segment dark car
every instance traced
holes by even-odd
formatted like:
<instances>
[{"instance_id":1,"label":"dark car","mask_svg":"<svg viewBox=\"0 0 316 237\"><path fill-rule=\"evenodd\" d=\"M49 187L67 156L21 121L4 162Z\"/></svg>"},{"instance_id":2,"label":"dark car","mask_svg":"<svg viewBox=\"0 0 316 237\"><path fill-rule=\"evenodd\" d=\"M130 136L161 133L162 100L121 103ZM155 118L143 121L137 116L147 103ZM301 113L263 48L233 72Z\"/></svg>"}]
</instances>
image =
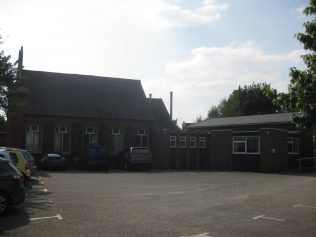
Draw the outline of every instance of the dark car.
<instances>
[{"instance_id":1,"label":"dark car","mask_svg":"<svg viewBox=\"0 0 316 237\"><path fill-rule=\"evenodd\" d=\"M66 169L67 167L66 159L65 158L63 154L54 152L48 152L50 153L46 153L42 156L41 163L41 168L42 170L53 169Z\"/></svg>"},{"instance_id":2,"label":"dark car","mask_svg":"<svg viewBox=\"0 0 316 237\"><path fill-rule=\"evenodd\" d=\"M149 148L145 147L130 147L125 149L120 153L121 167L125 170L127 170L131 168L144 168L148 170L150 170L152 165L152 154Z\"/></svg>"},{"instance_id":3,"label":"dark car","mask_svg":"<svg viewBox=\"0 0 316 237\"><path fill-rule=\"evenodd\" d=\"M99 145L90 145L85 149L84 153L81 158L80 163L80 168L85 169L90 169L88 168L95 169L108 169L110 164L110 160L109 159L107 150L105 146Z\"/></svg>"},{"instance_id":4,"label":"dark car","mask_svg":"<svg viewBox=\"0 0 316 237\"><path fill-rule=\"evenodd\" d=\"M23 175L21 175L19 171L7 160L0 158L0 214L4 213L10 205L17 205L21 203L25 200L25 191L23 183Z\"/></svg>"}]
</instances>

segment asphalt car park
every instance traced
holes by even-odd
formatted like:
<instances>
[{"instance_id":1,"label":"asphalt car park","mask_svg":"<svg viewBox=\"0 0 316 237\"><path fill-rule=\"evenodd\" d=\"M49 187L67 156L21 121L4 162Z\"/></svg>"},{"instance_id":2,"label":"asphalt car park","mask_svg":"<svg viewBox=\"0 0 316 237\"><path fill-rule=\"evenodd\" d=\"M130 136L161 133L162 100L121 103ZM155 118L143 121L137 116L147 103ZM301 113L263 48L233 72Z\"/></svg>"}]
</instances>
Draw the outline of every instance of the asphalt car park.
<instances>
[{"instance_id":1,"label":"asphalt car park","mask_svg":"<svg viewBox=\"0 0 316 237\"><path fill-rule=\"evenodd\" d=\"M0 217L0 234L7 236L126 236L213 236L299 236L312 237L316 236L316 173L297 174L293 173L283 174L273 174L238 172L160 172L156 171L146 172L135 171L131 172L111 171L67 171L55 172L39 172L39 177L31 179L26 188L26 201L22 206L10 208L5 216Z\"/></svg>"}]
</instances>

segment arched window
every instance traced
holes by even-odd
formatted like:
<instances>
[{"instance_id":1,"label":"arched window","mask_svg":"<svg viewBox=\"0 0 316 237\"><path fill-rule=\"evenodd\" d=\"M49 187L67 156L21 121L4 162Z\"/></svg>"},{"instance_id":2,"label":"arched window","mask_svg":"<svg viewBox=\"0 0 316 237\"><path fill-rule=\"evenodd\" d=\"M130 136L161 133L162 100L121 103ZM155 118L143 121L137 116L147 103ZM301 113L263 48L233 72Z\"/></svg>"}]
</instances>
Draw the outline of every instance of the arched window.
<instances>
[{"instance_id":1,"label":"arched window","mask_svg":"<svg viewBox=\"0 0 316 237\"><path fill-rule=\"evenodd\" d=\"M83 149L85 149L85 147L91 144L96 144L97 142L97 132L96 128L90 127L86 127L88 128L84 128L82 134L83 139L82 141Z\"/></svg>"},{"instance_id":2,"label":"arched window","mask_svg":"<svg viewBox=\"0 0 316 237\"><path fill-rule=\"evenodd\" d=\"M69 127L65 126L59 126L55 128L54 145L54 151L64 153L68 153L70 152L71 142L71 131Z\"/></svg>"},{"instance_id":3,"label":"arched window","mask_svg":"<svg viewBox=\"0 0 316 237\"><path fill-rule=\"evenodd\" d=\"M43 131L41 127L37 124L31 124L26 127L25 144L25 148L29 151L33 153L41 153L42 151L42 137Z\"/></svg>"}]
</instances>

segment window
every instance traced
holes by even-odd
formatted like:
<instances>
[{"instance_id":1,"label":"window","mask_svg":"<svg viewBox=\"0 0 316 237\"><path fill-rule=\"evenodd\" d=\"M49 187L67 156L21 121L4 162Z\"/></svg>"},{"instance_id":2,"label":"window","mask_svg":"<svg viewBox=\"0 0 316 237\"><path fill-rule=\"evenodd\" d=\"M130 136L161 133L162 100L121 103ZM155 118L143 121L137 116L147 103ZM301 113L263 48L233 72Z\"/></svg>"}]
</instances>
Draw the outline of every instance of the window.
<instances>
[{"instance_id":1,"label":"window","mask_svg":"<svg viewBox=\"0 0 316 237\"><path fill-rule=\"evenodd\" d=\"M8 163L2 162L1 161L0 168L0 173L3 174L12 174L13 169L12 168L12 167L8 161Z\"/></svg>"},{"instance_id":2,"label":"window","mask_svg":"<svg viewBox=\"0 0 316 237\"><path fill-rule=\"evenodd\" d=\"M170 148L176 148L176 139L177 141L176 136L170 136L169 143Z\"/></svg>"},{"instance_id":3,"label":"window","mask_svg":"<svg viewBox=\"0 0 316 237\"><path fill-rule=\"evenodd\" d=\"M9 152L10 157L13 162L17 165L18 163L18 159L16 154L12 152Z\"/></svg>"},{"instance_id":4,"label":"window","mask_svg":"<svg viewBox=\"0 0 316 237\"><path fill-rule=\"evenodd\" d=\"M236 154L260 154L260 137L258 136L234 136L233 139L233 153Z\"/></svg>"},{"instance_id":5,"label":"window","mask_svg":"<svg viewBox=\"0 0 316 237\"><path fill-rule=\"evenodd\" d=\"M32 125L27 126L26 130L25 141L25 146L28 151L35 153L41 153L42 149L42 130L39 125L35 124L30 124Z\"/></svg>"},{"instance_id":6,"label":"window","mask_svg":"<svg viewBox=\"0 0 316 237\"><path fill-rule=\"evenodd\" d=\"M111 134L122 134L122 130L119 128L112 128L111 130Z\"/></svg>"},{"instance_id":7,"label":"window","mask_svg":"<svg viewBox=\"0 0 316 237\"><path fill-rule=\"evenodd\" d=\"M110 154L116 154L122 150L123 150L124 146L124 141L123 130L119 128L112 128L110 132L110 148L109 150Z\"/></svg>"},{"instance_id":8,"label":"window","mask_svg":"<svg viewBox=\"0 0 316 237\"><path fill-rule=\"evenodd\" d=\"M143 129L138 129L137 131L136 129L135 145L139 147L147 147L148 145L148 134L147 130Z\"/></svg>"},{"instance_id":9,"label":"window","mask_svg":"<svg viewBox=\"0 0 316 237\"><path fill-rule=\"evenodd\" d=\"M186 137L184 136L180 136L180 148L186 148Z\"/></svg>"},{"instance_id":10,"label":"window","mask_svg":"<svg viewBox=\"0 0 316 237\"><path fill-rule=\"evenodd\" d=\"M196 148L196 137L190 137L190 148Z\"/></svg>"},{"instance_id":11,"label":"window","mask_svg":"<svg viewBox=\"0 0 316 237\"><path fill-rule=\"evenodd\" d=\"M298 154L299 152L299 141L297 137L289 137L288 140L288 153L293 154Z\"/></svg>"},{"instance_id":12,"label":"window","mask_svg":"<svg viewBox=\"0 0 316 237\"><path fill-rule=\"evenodd\" d=\"M88 127L83 129L83 136L82 143L84 150L85 148L85 147L91 144L96 144L97 140L97 130L95 128L91 127Z\"/></svg>"},{"instance_id":13,"label":"window","mask_svg":"<svg viewBox=\"0 0 316 237\"><path fill-rule=\"evenodd\" d=\"M65 153L69 153L70 151L70 143L71 135L69 127L65 126L59 126L55 128L54 146L54 150L57 152Z\"/></svg>"},{"instance_id":14,"label":"window","mask_svg":"<svg viewBox=\"0 0 316 237\"><path fill-rule=\"evenodd\" d=\"M204 137L199 137L199 148L206 148L206 138Z\"/></svg>"}]
</instances>

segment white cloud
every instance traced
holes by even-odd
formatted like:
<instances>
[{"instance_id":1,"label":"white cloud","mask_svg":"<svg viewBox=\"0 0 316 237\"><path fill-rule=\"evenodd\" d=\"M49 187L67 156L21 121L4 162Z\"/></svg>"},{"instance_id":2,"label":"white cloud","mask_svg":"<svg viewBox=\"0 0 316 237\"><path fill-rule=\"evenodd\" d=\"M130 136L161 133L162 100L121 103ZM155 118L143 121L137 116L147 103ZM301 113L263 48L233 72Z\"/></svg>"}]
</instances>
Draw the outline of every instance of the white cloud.
<instances>
[{"instance_id":1,"label":"white cloud","mask_svg":"<svg viewBox=\"0 0 316 237\"><path fill-rule=\"evenodd\" d=\"M180 57L177 51L184 50L180 47L174 50L179 42L171 37L171 29L178 27L194 26L202 24L211 24L222 17L229 7L224 1L208 0L200 0L195 2L195 6L189 8L182 5L169 2L165 0L117 0L113 1L103 0L44 0L1 0L6 3L0 10L1 34L4 38L5 52L16 58L19 47L23 44L25 52L24 61L26 69L110 76L141 79L146 93L152 93L154 97L163 97L167 105L169 101L169 91L174 90L175 116L188 122L192 121L200 114L206 114L208 108L230 94L237 86L257 82L267 82L279 90L285 91L288 81L288 68L299 64L302 51L298 50L282 54L270 54L263 51L252 42L241 44L234 43L221 47L197 47L192 50L190 58L160 66L163 61Z\"/></svg>"},{"instance_id":2,"label":"white cloud","mask_svg":"<svg viewBox=\"0 0 316 237\"><path fill-rule=\"evenodd\" d=\"M187 9L177 5L164 2L163 7L162 7L159 15L164 17L160 19L162 27L179 27L188 25L197 24L211 23L216 20L220 18L222 13L228 9L228 4L223 3L221 4L217 3L217 1L213 0L204 0L204 2L194 10Z\"/></svg>"},{"instance_id":3,"label":"white cloud","mask_svg":"<svg viewBox=\"0 0 316 237\"><path fill-rule=\"evenodd\" d=\"M289 68L293 66L303 66L300 57L304 52L303 50L295 50L287 53L279 54L270 54L265 52L259 48L252 42L248 42L244 44L239 44L233 43L229 45L221 47L204 47L196 48L191 51L191 56L189 59L173 63L166 65L166 73L165 78L159 80L159 85L167 85L174 90L174 98L179 101L175 105L175 113L178 117L182 117L186 122L192 122L202 111L205 116L210 106L218 104L220 100L226 97L235 89L240 85L248 85L254 83L261 83L265 82L269 84L280 92L286 91L289 80ZM153 82L152 88L156 88L157 84ZM181 110L181 114L176 113Z\"/></svg>"},{"instance_id":4,"label":"white cloud","mask_svg":"<svg viewBox=\"0 0 316 237\"><path fill-rule=\"evenodd\" d=\"M302 5L297 8L296 7L296 12L300 15L304 15L303 11L304 11L307 6L305 3L304 5Z\"/></svg>"},{"instance_id":5,"label":"white cloud","mask_svg":"<svg viewBox=\"0 0 316 237\"><path fill-rule=\"evenodd\" d=\"M222 12L228 8L228 4L221 4L216 1L205 1L197 5L196 9L190 9L162 0L135 0L131 1L123 0L108 1L102 0L49 0L51 1L33 0L24 1L18 0L5 0L5 8L0 9L1 35L10 37L5 40L4 48L6 52L14 57L17 53L20 46L23 45L25 50L24 62L26 67L30 69L81 73L125 77L130 77L131 71L141 65L145 68L148 55L148 49L155 47L156 42L163 38L167 33L168 29L175 27L184 27L190 25L211 23L220 17ZM83 62L88 66L80 66Z\"/></svg>"}]
</instances>

